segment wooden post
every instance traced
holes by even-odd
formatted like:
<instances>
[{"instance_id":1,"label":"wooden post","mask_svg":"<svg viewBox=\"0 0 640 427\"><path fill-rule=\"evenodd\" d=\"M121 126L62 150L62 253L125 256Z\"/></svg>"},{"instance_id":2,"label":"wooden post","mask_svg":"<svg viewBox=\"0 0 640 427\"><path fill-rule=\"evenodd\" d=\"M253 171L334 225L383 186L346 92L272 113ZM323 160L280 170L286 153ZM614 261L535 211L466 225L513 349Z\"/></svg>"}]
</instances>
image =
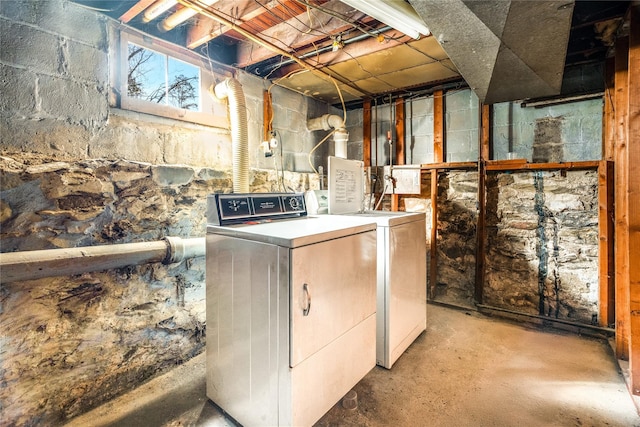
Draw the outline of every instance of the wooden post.
<instances>
[{"instance_id":1,"label":"wooden post","mask_svg":"<svg viewBox=\"0 0 640 427\"><path fill-rule=\"evenodd\" d=\"M396 165L405 165L405 104L403 98L398 98L395 103L395 130L396 136L395 151ZM391 194L391 211L398 211L400 207L400 194Z\"/></svg>"},{"instance_id":2,"label":"wooden post","mask_svg":"<svg viewBox=\"0 0 640 427\"><path fill-rule=\"evenodd\" d=\"M372 100L368 99L363 101L363 157L364 167L371 167L371 101Z\"/></svg>"},{"instance_id":3,"label":"wooden post","mask_svg":"<svg viewBox=\"0 0 640 427\"><path fill-rule=\"evenodd\" d=\"M434 97L434 162L444 162L444 157L445 130L444 123L444 93L442 90L434 91L433 99Z\"/></svg>"},{"instance_id":4,"label":"wooden post","mask_svg":"<svg viewBox=\"0 0 640 427\"><path fill-rule=\"evenodd\" d=\"M405 165L405 104L403 98L397 98L395 104L395 128L396 138L395 149L396 163L394 164L401 165Z\"/></svg>"},{"instance_id":5,"label":"wooden post","mask_svg":"<svg viewBox=\"0 0 640 427\"><path fill-rule=\"evenodd\" d=\"M602 146L603 159L608 160L614 160L615 135L616 136L614 101L615 97L615 58L607 58L605 66L605 86L604 99L603 122L603 148Z\"/></svg>"},{"instance_id":6,"label":"wooden post","mask_svg":"<svg viewBox=\"0 0 640 427\"><path fill-rule=\"evenodd\" d=\"M599 314L598 318L600 326L607 327L615 322L615 280L614 233L614 165L612 161L602 160L598 168L599 230Z\"/></svg>"},{"instance_id":7,"label":"wooden post","mask_svg":"<svg viewBox=\"0 0 640 427\"><path fill-rule=\"evenodd\" d=\"M272 130L273 114L271 93L266 90L263 93L263 141L270 141L270 133Z\"/></svg>"},{"instance_id":8,"label":"wooden post","mask_svg":"<svg viewBox=\"0 0 640 427\"><path fill-rule=\"evenodd\" d=\"M615 288L616 304L616 357L623 360L629 360L630 316L629 289L629 225L627 216L628 208L628 171L627 145L628 97L628 63L629 39L627 37L616 40L615 65L615 120L616 124L615 167L615 255L615 276L616 284Z\"/></svg>"},{"instance_id":9,"label":"wooden post","mask_svg":"<svg viewBox=\"0 0 640 427\"><path fill-rule=\"evenodd\" d=\"M429 295L432 300L435 296L435 291L437 283L437 221L438 213L437 215L438 202L437 204L438 196L438 169L432 169L430 178L431 182L431 190L430 194L431 200L431 208L432 212L431 219L430 254L430 258Z\"/></svg>"},{"instance_id":10,"label":"wooden post","mask_svg":"<svg viewBox=\"0 0 640 427\"><path fill-rule=\"evenodd\" d=\"M490 135L492 106L488 105L481 105L481 128L478 167L478 214L476 231L477 235L476 266L475 289L475 299L477 304L482 304L483 300L483 291L485 276L485 264L484 260L485 256L485 240L486 230L485 223L486 201L486 173L485 164L487 160L490 160L490 153L491 139Z\"/></svg>"},{"instance_id":11,"label":"wooden post","mask_svg":"<svg viewBox=\"0 0 640 427\"><path fill-rule=\"evenodd\" d=\"M430 256L430 298L434 299L437 280L437 247L438 205L437 201L438 197L438 169L431 169L431 202L432 206ZM434 100L434 162L443 162L444 156L445 127L444 104L444 91L438 90L433 94Z\"/></svg>"},{"instance_id":12,"label":"wooden post","mask_svg":"<svg viewBox=\"0 0 640 427\"><path fill-rule=\"evenodd\" d=\"M631 390L634 395L640 395L640 5L636 3L629 10L629 16L630 28L629 32L628 77L627 145L628 185L627 222L629 229L627 258L630 262L628 270L630 322L630 346L629 351Z\"/></svg>"}]
</instances>

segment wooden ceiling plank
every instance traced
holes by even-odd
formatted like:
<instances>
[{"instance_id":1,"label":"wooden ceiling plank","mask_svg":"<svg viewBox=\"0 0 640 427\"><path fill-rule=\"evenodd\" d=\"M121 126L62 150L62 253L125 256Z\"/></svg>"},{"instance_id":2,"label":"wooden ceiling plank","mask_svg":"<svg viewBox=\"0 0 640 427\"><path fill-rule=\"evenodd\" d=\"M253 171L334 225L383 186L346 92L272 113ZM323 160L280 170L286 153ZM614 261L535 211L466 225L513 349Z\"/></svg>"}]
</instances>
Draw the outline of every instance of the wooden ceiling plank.
<instances>
[{"instance_id":1,"label":"wooden ceiling plank","mask_svg":"<svg viewBox=\"0 0 640 427\"><path fill-rule=\"evenodd\" d=\"M334 17L313 9L310 13L304 12L295 18L274 26L260 33L261 38L272 40L274 44L285 50L291 51L296 48L308 45L320 40L326 39L328 34L338 34L354 27ZM245 67L275 56L271 50L261 47L257 47L252 43L248 41L241 43L238 47L238 67ZM333 0L325 4L325 8L329 9L347 17L353 22L367 16L361 12L356 11L338 0ZM315 30L309 31L309 27Z\"/></svg>"},{"instance_id":2,"label":"wooden ceiling plank","mask_svg":"<svg viewBox=\"0 0 640 427\"><path fill-rule=\"evenodd\" d=\"M119 18L123 23L127 23L137 16L157 0L140 0Z\"/></svg>"},{"instance_id":3,"label":"wooden ceiling plank","mask_svg":"<svg viewBox=\"0 0 640 427\"><path fill-rule=\"evenodd\" d=\"M253 1L222 0L210 7L226 15L235 16L239 26L252 20L264 12L264 7L269 8L275 7L279 4L277 0L272 0L263 7ZM195 24L189 27L187 34L187 48L193 49L211 40L228 32L231 28L223 25L212 19L205 16L200 15Z\"/></svg>"}]
</instances>

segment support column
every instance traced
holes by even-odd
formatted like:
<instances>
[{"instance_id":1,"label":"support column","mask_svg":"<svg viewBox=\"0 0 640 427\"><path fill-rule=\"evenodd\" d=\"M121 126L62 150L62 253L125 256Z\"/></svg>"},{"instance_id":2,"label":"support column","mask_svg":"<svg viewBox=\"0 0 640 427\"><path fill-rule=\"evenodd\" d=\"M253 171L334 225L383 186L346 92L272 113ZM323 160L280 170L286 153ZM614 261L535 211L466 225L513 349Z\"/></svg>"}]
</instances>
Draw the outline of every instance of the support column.
<instances>
[{"instance_id":1,"label":"support column","mask_svg":"<svg viewBox=\"0 0 640 427\"><path fill-rule=\"evenodd\" d=\"M630 18L628 68L628 98L627 121L627 163L628 167L627 176L627 197L628 251L627 258L629 260L628 269L630 323L630 346L629 351L631 390L634 395L640 395L640 6L636 3L630 10Z\"/></svg>"},{"instance_id":2,"label":"support column","mask_svg":"<svg viewBox=\"0 0 640 427\"><path fill-rule=\"evenodd\" d=\"M615 255L615 267L616 323L616 357L623 360L629 360L630 314L629 291L629 225L627 216L628 210L628 175L629 171L627 145L629 95L628 90L628 71L629 39L627 37L616 40L615 69L615 114L616 130L615 153Z\"/></svg>"},{"instance_id":3,"label":"support column","mask_svg":"<svg viewBox=\"0 0 640 427\"><path fill-rule=\"evenodd\" d=\"M363 102L363 157L364 167L371 167L371 101L372 100L368 99Z\"/></svg>"},{"instance_id":4,"label":"support column","mask_svg":"<svg viewBox=\"0 0 640 427\"><path fill-rule=\"evenodd\" d=\"M492 106L488 105L481 105L481 127L478 166L478 210L477 227L476 231L477 235L476 267L475 288L475 297L476 303L483 304L483 290L485 278L485 243L486 229L485 224L486 202L486 161L490 159L490 146L491 138L490 134Z\"/></svg>"}]
</instances>

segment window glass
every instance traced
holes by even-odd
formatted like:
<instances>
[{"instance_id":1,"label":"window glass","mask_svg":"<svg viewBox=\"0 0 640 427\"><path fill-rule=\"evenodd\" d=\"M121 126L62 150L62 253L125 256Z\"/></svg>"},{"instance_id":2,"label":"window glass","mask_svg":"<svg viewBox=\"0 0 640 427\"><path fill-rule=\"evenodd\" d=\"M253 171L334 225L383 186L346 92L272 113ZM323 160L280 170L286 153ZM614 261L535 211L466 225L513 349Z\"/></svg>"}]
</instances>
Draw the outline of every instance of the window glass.
<instances>
[{"instance_id":1,"label":"window glass","mask_svg":"<svg viewBox=\"0 0 640 427\"><path fill-rule=\"evenodd\" d=\"M219 100L209 93L210 88L224 79L232 76L231 71L219 67L206 57L176 45L144 35L130 29L113 32L111 41L119 46L118 55L111 68L113 83L110 94L110 106L150 115L215 127L228 128L227 107L227 100Z\"/></svg>"},{"instance_id":2,"label":"window glass","mask_svg":"<svg viewBox=\"0 0 640 427\"><path fill-rule=\"evenodd\" d=\"M129 42L128 49L127 96L134 98L194 111L200 111L200 72L198 67Z\"/></svg>"}]
</instances>

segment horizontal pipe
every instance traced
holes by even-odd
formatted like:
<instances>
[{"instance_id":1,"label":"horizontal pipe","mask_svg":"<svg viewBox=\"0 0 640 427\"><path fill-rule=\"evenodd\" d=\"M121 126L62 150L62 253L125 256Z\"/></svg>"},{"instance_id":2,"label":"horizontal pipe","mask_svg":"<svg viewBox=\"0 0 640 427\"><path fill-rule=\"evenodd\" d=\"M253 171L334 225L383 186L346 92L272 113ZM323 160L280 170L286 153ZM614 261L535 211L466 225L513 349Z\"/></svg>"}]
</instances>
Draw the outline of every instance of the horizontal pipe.
<instances>
[{"instance_id":1,"label":"horizontal pipe","mask_svg":"<svg viewBox=\"0 0 640 427\"><path fill-rule=\"evenodd\" d=\"M179 237L167 237L159 241L83 247L4 253L0 253L0 283L6 283L51 277L72 275L95 271L101 271L135 265L160 262L166 264L176 263L188 258L193 258L205 255L205 238L197 238L183 239Z\"/></svg>"}]
</instances>

